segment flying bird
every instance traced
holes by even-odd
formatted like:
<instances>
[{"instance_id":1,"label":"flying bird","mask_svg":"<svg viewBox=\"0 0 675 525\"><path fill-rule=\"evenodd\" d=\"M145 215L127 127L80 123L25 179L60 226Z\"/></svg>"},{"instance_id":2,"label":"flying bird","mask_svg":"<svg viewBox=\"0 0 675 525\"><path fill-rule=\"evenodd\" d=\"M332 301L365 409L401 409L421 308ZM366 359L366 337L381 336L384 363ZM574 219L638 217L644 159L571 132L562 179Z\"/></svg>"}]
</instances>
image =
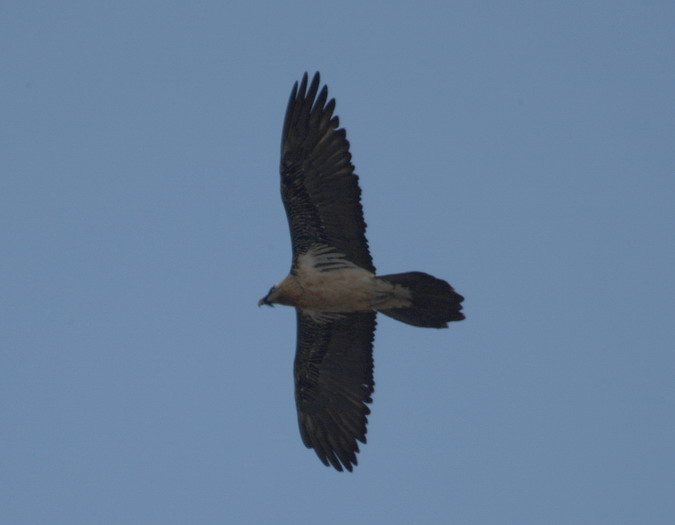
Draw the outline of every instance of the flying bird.
<instances>
[{"instance_id":1,"label":"flying bird","mask_svg":"<svg viewBox=\"0 0 675 525\"><path fill-rule=\"evenodd\" d=\"M351 159L346 133L334 112L336 100L328 98L327 85L319 90L320 76L318 71L309 83L307 72L293 87L288 104L282 134L280 172L282 198L289 224L292 244L292 261L290 273L257 304L295 306L297 315L297 345L294 366L295 396L301 437L306 446L313 449L324 464L341 471L357 465L358 441L366 443L367 418L374 388L373 373L373 343L377 311L407 324L421 327L446 328L449 322L464 319L461 304L464 298L445 281L421 272L413 272L376 276L365 233L366 226L360 201L361 192Z\"/></svg>"}]
</instances>

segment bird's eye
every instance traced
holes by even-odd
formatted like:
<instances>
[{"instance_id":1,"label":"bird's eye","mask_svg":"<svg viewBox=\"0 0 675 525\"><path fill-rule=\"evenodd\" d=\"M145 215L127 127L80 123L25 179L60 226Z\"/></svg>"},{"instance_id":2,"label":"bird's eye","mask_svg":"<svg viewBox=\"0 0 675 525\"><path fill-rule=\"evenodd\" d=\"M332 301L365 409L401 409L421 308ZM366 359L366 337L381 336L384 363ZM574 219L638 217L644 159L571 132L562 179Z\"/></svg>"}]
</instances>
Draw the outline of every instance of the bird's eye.
<instances>
[{"instance_id":1,"label":"bird's eye","mask_svg":"<svg viewBox=\"0 0 675 525\"><path fill-rule=\"evenodd\" d=\"M269 291L268 294L269 296L276 288L276 286L272 286Z\"/></svg>"}]
</instances>

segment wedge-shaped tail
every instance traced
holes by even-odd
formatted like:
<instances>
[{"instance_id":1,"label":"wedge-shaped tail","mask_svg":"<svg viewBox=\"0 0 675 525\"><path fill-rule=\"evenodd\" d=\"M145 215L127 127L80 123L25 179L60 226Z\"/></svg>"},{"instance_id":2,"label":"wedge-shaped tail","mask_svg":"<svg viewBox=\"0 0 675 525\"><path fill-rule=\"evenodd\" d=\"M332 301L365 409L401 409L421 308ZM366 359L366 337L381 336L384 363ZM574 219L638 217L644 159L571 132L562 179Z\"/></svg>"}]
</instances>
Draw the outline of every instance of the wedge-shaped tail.
<instances>
[{"instance_id":1,"label":"wedge-shaped tail","mask_svg":"<svg viewBox=\"0 0 675 525\"><path fill-rule=\"evenodd\" d=\"M465 318L461 304L464 298L459 294L445 281L422 272L408 272L397 274L379 276L380 279L402 287L409 291L412 305L404 308L395 308L379 310L378 311L401 322L420 327L447 328L448 322L461 320Z\"/></svg>"}]
</instances>

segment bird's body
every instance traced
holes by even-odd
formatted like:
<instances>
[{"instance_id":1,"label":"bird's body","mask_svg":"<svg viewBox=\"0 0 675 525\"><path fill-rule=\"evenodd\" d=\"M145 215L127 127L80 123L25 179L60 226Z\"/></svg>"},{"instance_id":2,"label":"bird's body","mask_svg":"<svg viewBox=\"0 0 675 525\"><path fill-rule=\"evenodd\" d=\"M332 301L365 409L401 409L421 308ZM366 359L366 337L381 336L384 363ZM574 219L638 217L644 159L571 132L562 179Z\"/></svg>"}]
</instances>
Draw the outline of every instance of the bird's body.
<instances>
[{"instance_id":1,"label":"bird's body","mask_svg":"<svg viewBox=\"0 0 675 525\"><path fill-rule=\"evenodd\" d=\"M294 306L298 314L298 338L294 371L300 432L306 446L313 448L323 463L339 470L351 470L357 462L358 440L365 443L367 416L374 386L372 351L376 311L415 326L444 328L448 322L463 319L461 303L463 299L447 282L421 272L377 276L368 248L357 176L354 172L345 131L339 128L339 118L333 115L335 100L328 101L326 86L319 92L320 77L317 72L308 87L308 74L293 88L287 110L282 138L281 191L288 218L293 248L292 271L258 303Z\"/></svg>"},{"instance_id":2,"label":"bird's body","mask_svg":"<svg viewBox=\"0 0 675 525\"><path fill-rule=\"evenodd\" d=\"M374 273L359 267L345 259L343 255L333 252L327 247L316 245L305 254L299 256L295 270L276 286L272 298L276 303L295 307L305 311L340 313L404 307L410 306L410 294L407 289L377 278Z\"/></svg>"}]
</instances>

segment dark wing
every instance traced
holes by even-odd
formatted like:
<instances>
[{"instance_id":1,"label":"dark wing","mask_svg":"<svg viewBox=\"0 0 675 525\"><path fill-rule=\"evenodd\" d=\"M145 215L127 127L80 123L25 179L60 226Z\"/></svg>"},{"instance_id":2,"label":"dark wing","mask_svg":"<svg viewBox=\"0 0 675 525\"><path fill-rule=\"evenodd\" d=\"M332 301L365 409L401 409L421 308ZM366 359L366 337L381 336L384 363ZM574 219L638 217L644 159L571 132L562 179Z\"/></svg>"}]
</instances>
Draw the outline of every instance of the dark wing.
<instances>
[{"instance_id":1,"label":"dark wing","mask_svg":"<svg viewBox=\"0 0 675 525\"><path fill-rule=\"evenodd\" d=\"M317 72L308 88L308 77L306 72L299 87L296 81L290 96L283 129L281 152L281 192L289 223L293 247L294 263L298 255L305 253L312 244L320 243L332 246L357 265L375 273L365 234L366 226L360 201L361 193L351 160L345 129L339 129L339 118L333 115L336 100L327 101L328 93L326 85L319 92L320 76Z\"/></svg>"},{"instance_id":2,"label":"dark wing","mask_svg":"<svg viewBox=\"0 0 675 525\"><path fill-rule=\"evenodd\" d=\"M372 348L376 321L374 312L361 312L345 314L335 321L324 323L317 323L298 309L298 341L294 369L296 397L300 431L304 444L315 451L321 461L341 471L345 468L350 471L357 462L356 454L359 450L357 440L366 443L367 417L370 411L367 405L374 390Z\"/></svg>"}]
</instances>

